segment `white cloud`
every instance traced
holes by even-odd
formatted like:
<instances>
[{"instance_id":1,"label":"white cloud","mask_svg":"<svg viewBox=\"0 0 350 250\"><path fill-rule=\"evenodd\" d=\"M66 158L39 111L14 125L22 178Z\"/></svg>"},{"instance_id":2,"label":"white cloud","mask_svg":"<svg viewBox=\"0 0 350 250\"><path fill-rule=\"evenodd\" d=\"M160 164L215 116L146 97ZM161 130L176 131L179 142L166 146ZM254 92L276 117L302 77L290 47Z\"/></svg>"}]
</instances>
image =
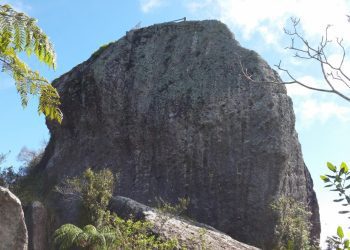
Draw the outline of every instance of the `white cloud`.
<instances>
[{"instance_id":1,"label":"white cloud","mask_svg":"<svg viewBox=\"0 0 350 250\"><path fill-rule=\"evenodd\" d=\"M297 115L299 121L302 127L309 127L316 124L325 123L332 119L342 122L350 123L350 107L347 105L343 106L334 101L335 94L323 94L318 91L308 89L298 84L286 84L288 95L292 97L294 102L294 108ZM318 88L329 89L327 85L323 79L319 80L309 75L301 77L297 79L308 86ZM348 89L344 89L338 88L343 93L347 93ZM322 99L327 96L331 98ZM341 97L337 97L338 100Z\"/></svg>"},{"instance_id":2,"label":"white cloud","mask_svg":"<svg viewBox=\"0 0 350 250\"><path fill-rule=\"evenodd\" d=\"M350 122L350 107L340 105L334 102L320 101L316 99L311 98L300 102L296 105L295 109L298 116L300 120L300 124L306 128L314 123L318 124L320 123L322 124L332 119L336 119L337 121L344 122Z\"/></svg>"},{"instance_id":3,"label":"white cloud","mask_svg":"<svg viewBox=\"0 0 350 250\"><path fill-rule=\"evenodd\" d=\"M345 78L350 76L350 63L348 59L345 59L343 65L343 69L346 76L342 76L343 81L339 81L333 77L339 77L334 69L332 72L329 67L325 66L325 70L326 74L329 81L336 90L346 96L350 97L350 81ZM317 73L317 79L310 75L306 75L301 77L297 77L297 80L306 85L310 87L329 90L331 89L321 72ZM314 90L308 89L298 84L286 84L288 94L293 97L310 97L311 95L315 96L321 93ZM291 71L295 72L304 73L299 70L299 72L297 70L298 68L307 73L304 68L309 69L306 61L297 60L293 62L294 57L288 59L287 61L291 64L295 64L293 65L299 67ZM333 54L328 58L332 65L338 67L341 59L339 54ZM282 71L277 71L280 75L285 77L284 81L288 81L291 79ZM327 74L333 72L333 76Z\"/></svg>"},{"instance_id":4,"label":"white cloud","mask_svg":"<svg viewBox=\"0 0 350 250\"><path fill-rule=\"evenodd\" d=\"M266 26L262 26L258 28L258 31L264 39L267 44L275 45L278 44L279 40L280 40L279 35L279 33L275 31L269 30L270 29Z\"/></svg>"},{"instance_id":5,"label":"white cloud","mask_svg":"<svg viewBox=\"0 0 350 250\"><path fill-rule=\"evenodd\" d=\"M145 13L147 13L155 9L156 8L160 7L164 2L164 0L141 0L140 3L141 10Z\"/></svg>"},{"instance_id":6,"label":"white cloud","mask_svg":"<svg viewBox=\"0 0 350 250\"><path fill-rule=\"evenodd\" d=\"M186 7L190 12L194 13L200 11L202 11L208 8L209 7L213 7L213 4L215 4L215 0L204 0L200 1L185 1L184 3Z\"/></svg>"},{"instance_id":7,"label":"white cloud","mask_svg":"<svg viewBox=\"0 0 350 250\"><path fill-rule=\"evenodd\" d=\"M194 17L200 19L220 19L220 14L219 16L220 11L220 7L217 3L217 0L182 0L182 2L186 9L191 13L193 18Z\"/></svg>"},{"instance_id":8,"label":"white cloud","mask_svg":"<svg viewBox=\"0 0 350 250\"><path fill-rule=\"evenodd\" d=\"M308 97L315 93L315 91L304 87L298 84L288 84L286 85L287 89L287 92L289 96L296 97L302 96L303 97ZM316 88L320 88L321 87L319 83L321 81L316 80L314 77L310 76L304 76L297 79L297 80L306 85L312 87Z\"/></svg>"},{"instance_id":9,"label":"white cloud","mask_svg":"<svg viewBox=\"0 0 350 250\"><path fill-rule=\"evenodd\" d=\"M253 0L191 0L185 1L185 5L191 12L200 11L205 9L215 10L216 17L226 23L241 30L245 39L249 39L255 33L260 34L268 44L274 41L277 43L283 36L283 28L288 21L289 17L293 16L301 19L301 26L305 33L310 37L319 36L323 35L325 28L328 24L334 24L334 28L332 28L332 32L336 35L344 37L350 37L350 25L345 14L350 14L350 1L344 0L292 0L288 1L274 0L257 1Z\"/></svg>"}]
</instances>

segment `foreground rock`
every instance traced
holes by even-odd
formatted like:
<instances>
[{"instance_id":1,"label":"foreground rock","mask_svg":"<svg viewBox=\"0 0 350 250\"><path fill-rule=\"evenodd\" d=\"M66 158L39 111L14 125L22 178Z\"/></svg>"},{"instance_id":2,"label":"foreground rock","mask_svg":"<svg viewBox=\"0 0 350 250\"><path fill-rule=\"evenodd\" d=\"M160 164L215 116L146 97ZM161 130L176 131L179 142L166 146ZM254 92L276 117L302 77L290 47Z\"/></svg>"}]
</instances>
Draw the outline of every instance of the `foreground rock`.
<instances>
[{"instance_id":1,"label":"foreground rock","mask_svg":"<svg viewBox=\"0 0 350 250\"><path fill-rule=\"evenodd\" d=\"M29 240L28 247L29 250L45 250L50 249L48 241L48 214L46 209L42 203L38 201L34 201L24 209L25 214L25 218L26 224L28 231Z\"/></svg>"},{"instance_id":2,"label":"foreground rock","mask_svg":"<svg viewBox=\"0 0 350 250\"><path fill-rule=\"evenodd\" d=\"M67 176L79 175L88 167L95 169L109 168L115 173L119 173L118 193L147 205L154 205L157 196L173 204L180 197L190 197L188 216L200 222L210 225L240 241L270 250L276 219L272 213L269 204L280 195L290 196L309 205L313 222L312 236L318 239L320 231L318 206L310 175L304 163L294 124L295 120L291 99L287 95L285 86L281 84L249 82L242 74L242 67L247 69L254 79L261 81L280 81L278 75L255 52L242 48L225 25L217 21L166 23L131 31L123 38L99 50L87 61L77 66L54 82L61 96L64 119L61 126L48 121L51 138L40 166L48 177L46 190ZM55 199L51 207L61 221L67 221L72 210Z\"/></svg>"},{"instance_id":3,"label":"foreground rock","mask_svg":"<svg viewBox=\"0 0 350 250\"><path fill-rule=\"evenodd\" d=\"M112 198L110 206L111 210L123 218L127 218L131 215L135 218L146 220L154 224L154 233L166 239L172 239L176 238L181 246L187 249L199 249L232 250L257 250L259 249L239 242L207 225L186 220L182 218L169 215L160 212L126 197L117 196Z\"/></svg>"},{"instance_id":4,"label":"foreground rock","mask_svg":"<svg viewBox=\"0 0 350 250\"><path fill-rule=\"evenodd\" d=\"M24 216L20 200L12 193L7 189L0 186L0 250L28 250L28 238L27 231L25 223Z\"/></svg>"}]
</instances>

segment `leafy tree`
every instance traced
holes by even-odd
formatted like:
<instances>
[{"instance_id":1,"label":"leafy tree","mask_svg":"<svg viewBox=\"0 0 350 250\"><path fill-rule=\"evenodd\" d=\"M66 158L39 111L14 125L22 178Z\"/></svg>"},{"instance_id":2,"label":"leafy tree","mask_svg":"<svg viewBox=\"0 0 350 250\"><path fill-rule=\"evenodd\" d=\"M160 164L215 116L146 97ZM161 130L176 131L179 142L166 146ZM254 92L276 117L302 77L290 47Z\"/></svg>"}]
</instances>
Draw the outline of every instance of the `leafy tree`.
<instances>
[{"instance_id":1,"label":"leafy tree","mask_svg":"<svg viewBox=\"0 0 350 250\"><path fill-rule=\"evenodd\" d=\"M19 177L19 173L18 173L14 170L12 166L8 166L6 167L2 166L6 160L7 154L0 153L0 186L2 186L8 188L12 188L15 184Z\"/></svg>"},{"instance_id":2,"label":"leafy tree","mask_svg":"<svg viewBox=\"0 0 350 250\"><path fill-rule=\"evenodd\" d=\"M35 200L41 200L42 195L44 191L42 188L43 180L43 173L38 172L36 167L43 156L44 148L42 148L36 151L28 149L27 147L23 147L17 157L18 160L22 162L21 167L17 171L11 166L0 166L0 186L4 186L11 190L21 201L23 206ZM3 158L3 162L7 155L5 154L0 154L0 158Z\"/></svg>"},{"instance_id":3,"label":"leafy tree","mask_svg":"<svg viewBox=\"0 0 350 250\"><path fill-rule=\"evenodd\" d=\"M349 194L350 184L348 182L350 179L350 174L349 169L346 163L342 162L339 168L327 161L327 166L331 173L329 174L319 176L326 184L325 188L333 188L329 191L337 192L339 197L340 198L332 200L337 203L342 203L342 206L347 207L350 205L350 192ZM329 248L333 247L337 249L343 249L350 250L350 241L344 237L344 233L342 227L339 226L337 229L337 236L328 237L327 241ZM350 213L350 210L346 209L339 211L340 214L346 214Z\"/></svg>"},{"instance_id":4,"label":"leafy tree","mask_svg":"<svg viewBox=\"0 0 350 250\"><path fill-rule=\"evenodd\" d=\"M15 81L16 88L21 98L22 106L27 106L28 100L28 94L32 95L39 96L39 103L38 110L39 114L43 113L49 118L61 122L63 117L62 113L59 108L60 103L59 96L55 88L43 77L37 72L32 70L19 58L18 54L24 52L29 56L33 54L42 62L55 70L55 63L56 57L52 44L46 35L37 25L35 19L28 16L23 13L17 12L8 5L0 5L0 63L3 71L9 73Z\"/></svg>"},{"instance_id":5,"label":"leafy tree","mask_svg":"<svg viewBox=\"0 0 350 250\"><path fill-rule=\"evenodd\" d=\"M19 172L14 170L13 166L2 166L6 159L7 155L8 154L0 154L0 185L9 189L13 192L14 191L14 187L18 181L21 175Z\"/></svg>"},{"instance_id":6,"label":"leafy tree","mask_svg":"<svg viewBox=\"0 0 350 250\"><path fill-rule=\"evenodd\" d=\"M10 188L12 192L12 187L14 186L20 175L15 171L14 170L12 166L8 166L10 167L1 168L0 166L0 186L7 187L5 188Z\"/></svg>"},{"instance_id":7,"label":"leafy tree","mask_svg":"<svg viewBox=\"0 0 350 250\"><path fill-rule=\"evenodd\" d=\"M45 192L48 191L42 188L45 177L43 172L38 170L38 164L41 160L43 156L46 145L45 141L40 149L36 150L28 149L25 145L21 150L17 156L17 160L21 163L20 167L16 170L11 166L7 167L6 166L2 166L0 161L0 185L6 187L12 191L21 201L22 205L26 205L36 200L42 200ZM0 160L2 155L6 158L7 154L0 154Z\"/></svg>"},{"instance_id":8,"label":"leafy tree","mask_svg":"<svg viewBox=\"0 0 350 250\"><path fill-rule=\"evenodd\" d=\"M276 248L274 249L283 250L294 250L305 249L303 250L313 249L310 243L310 235L311 225L310 220L311 213L307 211L305 204L297 201L290 197L282 196L271 204L271 208L277 213L278 217L278 221L275 228L275 232L277 237Z\"/></svg>"},{"instance_id":9,"label":"leafy tree","mask_svg":"<svg viewBox=\"0 0 350 250\"><path fill-rule=\"evenodd\" d=\"M43 195L45 191L42 188L44 180L44 174L39 171L37 167L43 156L46 145L45 143L42 147L35 151L27 148L28 147L22 147L21 152L16 156L18 161L22 162L22 164L17 172L17 179L14 183L10 188L10 189L21 201L23 205L29 204L35 200L42 200Z\"/></svg>"},{"instance_id":10,"label":"leafy tree","mask_svg":"<svg viewBox=\"0 0 350 250\"><path fill-rule=\"evenodd\" d=\"M81 189L83 204L86 209L87 215L90 221L88 222L98 226L96 227L103 225L104 218L108 212L107 207L112 196L114 188L115 179L111 171L106 169L100 171L95 173L91 169L87 169L84 173L85 183L84 181Z\"/></svg>"}]
</instances>

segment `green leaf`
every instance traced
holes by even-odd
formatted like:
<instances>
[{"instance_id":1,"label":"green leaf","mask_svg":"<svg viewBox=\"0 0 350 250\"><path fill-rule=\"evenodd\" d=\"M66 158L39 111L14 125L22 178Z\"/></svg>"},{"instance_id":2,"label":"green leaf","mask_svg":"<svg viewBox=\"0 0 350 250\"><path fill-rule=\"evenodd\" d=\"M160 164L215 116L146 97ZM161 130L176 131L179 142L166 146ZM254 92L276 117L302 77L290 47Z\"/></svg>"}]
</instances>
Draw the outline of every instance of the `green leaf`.
<instances>
[{"instance_id":1,"label":"green leaf","mask_svg":"<svg viewBox=\"0 0 350 250\"><path fill-rule=\"evenodd\" d=\"M349 205L350 203L350 197L347 195L345 196L348 203Z\"/></svg>"},{"instance_id":2,"label":"green leaf","mask_svg":"<svg viewBox=\"0 0 350 250\"><path fill-rule=\"evenodd\" d=\"M332 172L336 172L336 168L332 163L328 162L327 161L327 165L328 169L332 171Z\"/></svg>"},{"instance_id":3,"label":"green leaf","mask_svg":"<svg viewBox=\"0 0 350 250\"><path fill-rule=\"evenodd\" d=\"M329 174L325 175L330 178L335 179L337 177L334 175L327 175Z\"/></svg>"},{"instance_id":4,"label":"green leaf","mask_svg":"<svg viewBox=\"0 0 350 250\"><path fill-rule=\"evenodd\" d=\"M17 12L9 5L0 5L0 58L2 62L0 70L8 72L14 80L18 92L20 96L23 108L27 105L29 94L34 95L41 94L40 101L38 110L49 118L57 120L60 124L62 120L62 113L59 108L60 103L59 96L56 90L52 87L43 93L44 85L49 85L47 80L39 75L39 73L30 69L18 56L19 53L26 52L29 57L33 52L39 61L41 61L51 68L55 68L55 62L56 58L52 43L49 40L47 36L36 24L36 20L23 13ZM49 106L53 108L53 112L45 113L43 107Z\"/></svg>"},{"instance_id":5,"label":"green leaf","mask_svg":"<svg viewBox=\"0 0 350 250\"><path fill-rule=\"evenodd\" d=\"M338 242L340 245L339 237L337 236L331 236L331 237L334 242Z\"/></svg>"},{"instance_id":6,"label":"green leaf","mask_svg":"<svg viewBox=\"0 0 350 250\"><path fill-rule=\"evenodd\" d=\"M342 227L340 226L338 226L337 231L337 235L341 238L345 237L344 236L344 233Z\"/></svg>"},{"instance_id":7,"label":"green leaf","mask_svg":"<svg viewBox=\"0 0 350 250\"><path fill-rule=\"evenodd\" d=\"M344 174L345 173L345 169L343 168L341 168L339 172L339 179L340 177L340 176Z\"/></svg>"},{"instance_id":8,"label":"green leaf","mask_svg":"<svg viewBox=\"0 0 350 250\"><path fill-rule=\"evenodd\" d=\"M344 169L344 173L348 173L349 170L347 164L344 162L342 162L340 166L341 169Z\"/></svg>"},{"instance_id":9,"label":"green leaf","mask_svg":"<svg viewBox=\"0 0 350 250\"><path fill-rule=\"evenodd\" d=\"M335 199L332 201L336 202L340 202L344 200L344 198L340 198L342 199Z\"/></svg>"},{"instance_id":10,"label":"green leaf","mask_svg":"<svg viewBox=\"0 0 350 250\"><path fill-rule=\"evenodd\" d=\"M349 247L350 246L350 242L347 238L344 242L344 247Z\"/></svg>"},{"instance_id":11,"label":"green leaf","mask_svg":"<svg viewBox=\"0 0 350 250\"><path fill-rule=\"evenodd\" d=\"M329 191L335 191L339 192L340 191L337 187L336 189L332 189Z\"/></svg>"},{"instance_id":12,"label":"green leaf","mask_svg":"<svg viewBox=\"0 0 350 250\"><path fill-rule=\"evenodd\" d=\"M350 211L339 211L339 214L345 214L350 213Z\"/></svg>"},{"instance_id":13,"label":"green leaf","mask_svg":"<svg viewBox=\"0 0 350 250\"><path fill-rule=\"evenodd\" d=\"M324 182L328 182L331 180L329 178L323 175L321 175L320 177Z\"/></svg>"}]
</instances>

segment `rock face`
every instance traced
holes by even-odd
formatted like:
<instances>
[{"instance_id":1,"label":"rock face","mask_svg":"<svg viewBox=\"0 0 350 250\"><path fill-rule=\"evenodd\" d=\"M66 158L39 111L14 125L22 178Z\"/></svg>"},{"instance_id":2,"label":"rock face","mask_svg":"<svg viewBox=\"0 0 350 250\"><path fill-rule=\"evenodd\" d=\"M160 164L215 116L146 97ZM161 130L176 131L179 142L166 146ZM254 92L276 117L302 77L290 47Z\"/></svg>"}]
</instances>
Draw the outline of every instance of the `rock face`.
<instances>
[{"instance_id":1,"label":"rock face","mask_svg":"<svg viewBox=\"0 0 350 250\"><path fill-rule=\"evenodd\" d=\"M259 250L257 248L244 244L233 239L227 235L220 232L211 227L204 224L192 222L185 219L160 212L126 197L117 196L112 198L110 206L111 210L126 219L131 215L136 218L148 221L154 225L153 229L156 234L166 239L172 239L176 238L178 241L180 246L185 247L190 250L199 249L231 250Z\"/></svg>"},{"instance_id":2,"label":"rock face","mask_svg":"<svg viewBox=\"0 0 350 250\"><path fill-rule=\"evenodd\" d=\"M89 59L54 81L62 99L63 122L61 126L47 121L52 136L40 166L47 175L49 185L56 183L66 176L78 175L89 166L95 169L109 168L119 175L117 193L148 205L154 205L156 196L170 202L176 202L178 197L190 197L188 216L198 221L212 226L243 242L267 248L272 242L275 219L269 207L270 201L281 195L288 195L308 204L312 212L313 236L318 239L320 232L318 206L310 175L303 161L301 150L294 126L295 120L291 99L287 95L285 86L281 84L249 82L242 74L242 64L256 81L280 81L278 75L255 52L242 48L225 25L217 21L195 21L176 23L165 23L131 31L118 41L102 48ZM58 217L64 218L70 213L63 207L57 207Z\"/></svg>"},{"instance_id":3,"label":"rock face","mask_svg":"<svg viewBox=\"0 0 350 250\"><path fill-rule=\"evenodd\" d=\"M45 250L50 249L48 242L48 214L46 209L42 203L38 201L35 201L24 209L26 225L28 230L29 241L28 244L28 250Z\"/></svg>"},{"instance_id":4,"label":"rock face","mask_svg":"<svg viewBox=\"0 0 350 250\"><path fill-rule=\"evenodd\" d=\"M0 250L28 250L28 238L27 231L25 223L24 216L20 200L13 194L7 189L0 186Z\"/></svg>"}]
</instances>

